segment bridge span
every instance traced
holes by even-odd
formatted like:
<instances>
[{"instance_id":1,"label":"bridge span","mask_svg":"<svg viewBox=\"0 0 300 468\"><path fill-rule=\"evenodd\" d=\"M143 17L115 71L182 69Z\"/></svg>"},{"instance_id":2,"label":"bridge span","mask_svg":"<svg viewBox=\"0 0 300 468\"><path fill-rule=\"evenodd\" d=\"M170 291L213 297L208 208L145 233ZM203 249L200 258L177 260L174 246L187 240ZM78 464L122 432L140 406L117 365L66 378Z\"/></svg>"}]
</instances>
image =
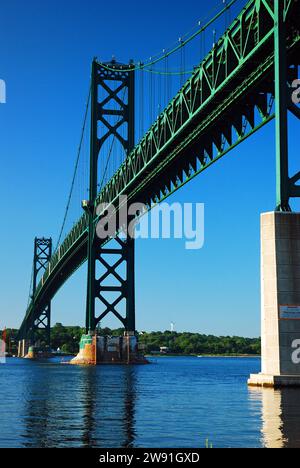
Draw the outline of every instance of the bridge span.
<instances>
[{"instance_id":1,"label":"bridge span","mask_svg":"<svg viewBox=\"0 0 300 468\"><path fill-rule=\"evenodd\" d=\"M96 226L105 213L96 208L104 205L116 207L120 196L126 195L129 203L143 203L148 211L186 184L276 117L277 193L275 223L281 223L280 219L292 219L297 224L290 208L290 198L300 197L300 172L290 178L288 167L288 111L300 118L299 108L291 99L293 82L297 79L300 59L300 2L296 0L250 0L206 56L139 142L135 146L135 75L141 64L119 64L114 61L105 63L93 60L91 78L91 118L89 199L83 203L84 213L62 242L53 253L51 239L35 239L33 294L19 332L21 354L26 354L26 343L34 343L36 330L45 329L50 344L51 299L75 271L87 260L88 264L86 326L87 337L93 335L99 322L111 312L123 323L128 339L135 336L135 312L134 239L121 240L118 235L122 228L121 222L116 229L118 248L109 248L110 237L99 239L95 234ZM106 140L112 136L118 140L127 155L125 160L104 187L98 193L98 161L100 152ZM272 326L274 330L272 345L280 349L278 323L273 316ZM120 280L115 271L122 261L126 264L126 278ZM120 286L103 286L110 273L120 281ZM106 253L118 258L112 268L103 260ZM126 300L126 317L121 316L117 310L118 303ZM106 268L106 273L98 278L96 273L97 261ZM118 298L111 302L105 298L104 292L119 293ZM126 138L120 134L119 127L125 123L128 129ZM276 373L291 372L280 368L282 359L278 357ZM105 310L97 316L96 304L100 300ZM120 120L115 126L110 123L110 116L118 116ZM118 109L107 108L112 99L118 103ZM100 99L100 89L105 89L107 96L104 100ZM291 296L288 303L293 306L300 302ZM99 124L106 130L99 138ZM37 285L37 276L43 270L43 275ZM124 99L120 98L120 91L124 91Z\"/></svg>"}]
</instances>

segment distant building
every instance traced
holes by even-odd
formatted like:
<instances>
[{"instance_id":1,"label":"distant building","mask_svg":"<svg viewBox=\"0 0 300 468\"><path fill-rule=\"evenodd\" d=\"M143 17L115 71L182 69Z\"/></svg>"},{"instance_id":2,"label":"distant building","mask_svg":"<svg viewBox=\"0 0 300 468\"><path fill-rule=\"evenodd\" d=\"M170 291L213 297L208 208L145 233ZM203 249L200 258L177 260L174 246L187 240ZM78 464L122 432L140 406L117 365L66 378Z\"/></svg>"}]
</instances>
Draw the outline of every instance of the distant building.
<instances>
[{"instance_id":1,"label":"distant building","mask_svg":"<svg viewBox=\"0 0 300 468\"><path fill-rule=\"evenodd\" d=\"M160 347L160 353L163 354L168 354L169 350L169 348L167 347Z\"/></svg>"}]
</instances>

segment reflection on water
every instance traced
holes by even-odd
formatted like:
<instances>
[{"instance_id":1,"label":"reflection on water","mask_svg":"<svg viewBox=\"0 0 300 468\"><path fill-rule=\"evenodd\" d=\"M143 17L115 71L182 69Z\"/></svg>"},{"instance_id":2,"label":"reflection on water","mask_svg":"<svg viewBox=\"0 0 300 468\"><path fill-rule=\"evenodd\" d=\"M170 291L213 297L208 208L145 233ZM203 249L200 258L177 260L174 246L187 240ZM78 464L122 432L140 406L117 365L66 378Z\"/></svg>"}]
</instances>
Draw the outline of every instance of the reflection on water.
<instances>
[{"instance_id":1,"label":"reflection on water","mask_svg":"<svg viewBox=\"0 0 300 468\"><path fill-rule=\"evenodd\" d=\"M44 363L13 359L9 359L6 365L0 365L0 447L166 447L193 448L204 447L206 438L216 447L300 447L300 390L247 389L247 377L253 373L259 373L260 359L208 358L173 358L165 357L148 366L101 366L89 368L62 365L56 360Z\"/></svg>"},{"instance_id":2,"label":"reflection on water","mask_svg":"<svg viewBox=\"0 0 300 468\"><path fill-rule=\"evenodd\" d=\"M42 383L38 374L27 387L27 397L24 403L25 425L25 431L22 435L25 447L75 446L86 447L133 447L134 438L135 373L132 368L124 366L116 368L111 367L101 376L95 368L81 368L77 374L76 384L77 388L71 387L74 383L74 375L70 376L70 382L67 373L57 370L57 378L53 378L53 372L44 372ZM59 377L63 379L60 385Z\"/></svg>"},{"instance_id":3,"label":"reflection on water","mask_svg":"<svg viewBox=\"0 0 300 468\"><path fill-rule=\"evenodd\" d=\"M262 443L265 448L300 448L300 390L295 388L277 389L279 390L269 389L260 389L250 388L249 390L251 399L261 401L262 405Z\"/></svg>"}]
</instances>

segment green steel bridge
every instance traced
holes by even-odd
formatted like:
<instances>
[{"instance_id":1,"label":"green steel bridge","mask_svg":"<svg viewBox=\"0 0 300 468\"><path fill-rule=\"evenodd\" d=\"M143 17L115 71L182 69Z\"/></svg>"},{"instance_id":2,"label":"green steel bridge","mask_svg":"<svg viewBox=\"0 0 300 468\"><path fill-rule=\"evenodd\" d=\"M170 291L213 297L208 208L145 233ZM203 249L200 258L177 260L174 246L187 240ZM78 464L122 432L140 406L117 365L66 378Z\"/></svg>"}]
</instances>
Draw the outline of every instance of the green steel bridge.
<instances>
[{"instance_id":1,"label":"green steel bridge","mask_svg":"<svg viewBox=\"0 0 300 468\"><path fill-rule=\"evenodd\" d=\"M201 62L138 144L134 147L134 108L135 64L121 65L115 62L103 63L94 60L92 65L91 92L90 179L89 200L82 204L85 212L53 253L51 239L35 239L33 292L19 334L19 339L34 339L35 330L45 329L50 340L51 299L75 271L88 259L88 267L86 325L87 332L95 330L99 321L111 312L121 321L127 331L135 332L134 273L134 240L117 238L119 249L109 248L109 237L100 241L95 234L96 224L103 214L96 208L102 203L116 206L120 195L127 195L129 203L144 203L148 210L172 194L276 117L277 203L277 210L290 211L290 198L300 197L300 187L296 185L300 178L300 172L290 178L288 167L288 111L300 118L300 110L292 101L293 83L298 77L298 67L300 63L300 0L250 0ZM99 193L97 169L98 157L104 141L112 135L117 138L128 156ZM120 286L103 286L103 282L111 274L120 282ZM117 313L117 306L122 299L126 299L126 318ZM125 122L129 128L127 138L122 138L118 132L118 126ZM127 266L125 279L120 278L116 271L121 262L125 262ZM107 291L118 293L119 297L110 303L103 295ZM105 254L116 255L117 261L112 267L104 260ZM114 98L119 104L119 110L107 110L107 103ZM105 267L106 273L98 279L96 272L97 261ZM96 313L95 303L100 300L104 307L104 311L99 317ZM107 132L101 139L98 135L98 124L105 125ZM126 90L128 98L126 103L116 96L122 89ZM105 88L108 97L102 102L99 98L99 87ZM119 124L111 125L107 116L119 116ZM116 89L108 87L110 82L120 83ZM38 283L37 278L40 272L44 272Z\"/></svg>"}]
</instances>

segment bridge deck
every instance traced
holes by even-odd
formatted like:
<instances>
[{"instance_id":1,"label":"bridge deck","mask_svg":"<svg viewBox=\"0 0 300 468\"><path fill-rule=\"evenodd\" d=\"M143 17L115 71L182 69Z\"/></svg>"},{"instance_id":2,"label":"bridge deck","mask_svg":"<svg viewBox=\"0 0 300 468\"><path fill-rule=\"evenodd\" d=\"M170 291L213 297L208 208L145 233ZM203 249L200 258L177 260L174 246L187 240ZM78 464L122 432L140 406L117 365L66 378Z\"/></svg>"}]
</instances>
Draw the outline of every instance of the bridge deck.
<instances>
[{"instance_id":1,"label":"bridge deck","mask_svg":"<svg viewBox=\"0 0 300 468\"><path fill-rule=\"evenodd\" d=\"M245 7L174 98L134 149L112 178L98 195L97 203L115 203L121 195L127 195L130 202L143 202L150 209L219 159L267 123L274 118L274 2L270 0L250 0ZM20 332L20 336L25 329L27 321L38 315L43 307L56 293L64 283L87 258L87 239L88 217L84 214L52 257L44 274L37 288L35 297L28 307ZM300 36L300 3L295 0L286 0L286 15L288 26L287 44L290 65L298 66L299 60Z\"/></svg>"}]
</instances>

